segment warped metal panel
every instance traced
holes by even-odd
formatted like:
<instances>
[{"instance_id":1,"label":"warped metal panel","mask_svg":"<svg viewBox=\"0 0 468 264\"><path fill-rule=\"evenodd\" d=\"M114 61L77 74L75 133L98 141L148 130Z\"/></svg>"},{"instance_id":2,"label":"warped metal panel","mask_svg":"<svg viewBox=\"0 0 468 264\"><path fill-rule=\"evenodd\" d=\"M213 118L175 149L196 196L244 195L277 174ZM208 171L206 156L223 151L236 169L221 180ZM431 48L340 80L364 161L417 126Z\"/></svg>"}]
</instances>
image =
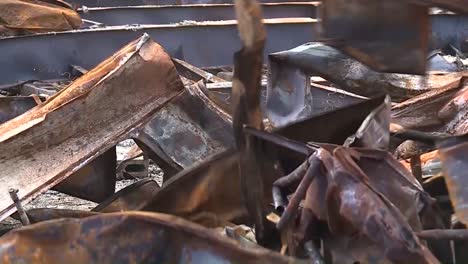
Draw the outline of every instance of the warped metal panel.
<instances>
[{"instance_id":1,"label":"warped metal panel","mask_svg":"<svg viewBox=\"0 0 468 264\"><path fill-rule=\"evenodd\" d=\"M168 215L144 212L127 212L98 215L80 219L58 219L43 223L28 226L11 232L1 239L0 257L3 263L99 263L107 264L120 263L192 263L196 264L215 263L245 263L252 264L275 263L279 264L308 263L304 260L299 260L259 247L242 247L233 241L223 237L215 231L204 228L198 225L176 217Z\"/></svg>"},{"instance_id":2,"label":"warped metal panel","mask_svg":"<svg viewBox=\"0 0 468 264\"><path fill-rule=\"evenodd\" d=\"M131 40L147 33L160 43L171 56L183 59L197 66L232 65L232 54L241 47L235 21L219 21L182 25L160 25L111 27L99 29L92 29L0 39L0 84L14 83L20 80L54 79L66 76L71 72L71 64L90 69ZM265 19L268 36L264 55L274 52L291 48L314 39L314 29L316 25L316 20L309 18L300 19Z\"/></svg>"},{"instance_id":3,"label":"warped metal panel","mask_svg":"<svg viewBox=\"0 0 468 264\"><path fill-rule=\"evenodd\" d=\"M2 173L0 180L0 219L4 219L16 210L9 196L9 188L19 189L18 195L21 201L27 201L62 181L122 140L129 137L132 130L139 127L149 120L156 110L183 90L183 86L170 58L159 45L150 40L147 34L128 45L45 102L25 114L0 125L0 169Z\"/></svg>"}]
</instances>

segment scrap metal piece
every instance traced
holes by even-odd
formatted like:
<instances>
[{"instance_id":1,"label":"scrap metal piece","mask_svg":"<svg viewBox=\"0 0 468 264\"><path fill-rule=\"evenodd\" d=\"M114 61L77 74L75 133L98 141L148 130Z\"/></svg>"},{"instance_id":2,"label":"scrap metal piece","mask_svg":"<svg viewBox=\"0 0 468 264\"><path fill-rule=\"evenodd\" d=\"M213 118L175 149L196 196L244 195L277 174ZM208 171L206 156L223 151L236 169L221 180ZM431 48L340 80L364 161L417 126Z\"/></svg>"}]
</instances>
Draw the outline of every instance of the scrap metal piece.
<instances>
[{"instance_id":1,"label":"scrap metal piece","mask_svg":"<svg viewBox=\"0 0 468 264\"><path fill-rule=\"evenodd\" d=\"M392 107L392 121L406 129L413 129L429 131L435 131L453 134L463 134L464 128L468 132L463 126L466 112L464 100L467 87L468 71L448 75L444 85L440 89L436 89L414 97Z\"/></svg>"},{"instance_id":2,"label":"scrap metal piece","mask_svg":"<svg viewBox=\"0 0 468 264\"><path fill-rule=\"evenodd\" d=\"M242 44L242 48L234 54L234 71L232 92L233 126L233 132L236 143L236 148L239 152L239 172L241 192L242 197L250 217L255 226L255 233L257 242L263 246L266 242L266 214L264 210L264 197L263 174L266 172L261 168L266 166L267 157L263 157L259 150L259 141L255 138L243 133L244 125L263 130L262 114L260 106L261 92L261 82L263 63L263 52L265 47L266 37L266 33L262 21L262 11L260 5L254 0L235 0L235 5L239 34Z\"/></svg>"},{"instance_id":3,"label":"scrap metal piece","mask_svg":"<svg viewBox=\"0 0 468 264\"><path fill-rule=\"evenodd\" d=\"M116 157L115 148L112 148L102 155L93 160L88 164L75 172L69 177L54 187L54 190L87 200L98 202L102 201L114 193L116 180L115 174L116 162ZM37 96L12 96L10 97L0 97L0 124L5 122L26 112L41 102Z\"/></svg>"},{"instance_id":4,"label":"scrap metal piece","mask_svg":"<svg viewBox=\"0 0 468 264\"><path fill-rule=\"evenodd\" d=\"M223 82L224 80L212 74L201 69L182 60L180 60L176 58L173 59L173 60L179 73L180 74L185 77L193 81L197 82L202 80L206 82Z\"/></svg>"},{"instance_id":5,"label":"scrap metal piece","mask_svg":"<svg viewBox=\"0 0 468 264\"><path fill-rule=\"evenodd\" d=\"M159 165L164 172L164 179L168 179L177 172L199 161L201 157L206 157L223 151L234 144L231 126L232 120L231 116L222 109L209 98L201 88L200 84L195 84L186 86L186 90L157 112L141 131L140 130L134 138L137 143L148 156Z\"/></svg>"},{"instance_id":6,"label":"scrap metal piece","mask_svg":"<svg viewBox=\"0 0 468 264\"><path fill-rule=\"evenodd\" d=\"M115 192L116 178L117 156L115 147L111 147L111 148L91 161L83 167L77 170L72 174L53 187L52 189L72 196L98 203L103 201L113 194Z\"/></svg>"},{"instance_id":7,"label":"scrap metal piece","mask_svg":"<svg viewBox=\"0 0 468 264\"><path fill-rule=\"evenodd\" d=\"M0 25L16 33L19 32L32 33L70 30L79 28L82 22L80 16L73 10L56 5L36 0L31 0L27 1L21 0L2 0L0 3Z\"/></svg>"},{"instance_id":8,"label":"scrap metal piece","mask_svg":"<svg viewBox=\"0 0 468 264\"><path fill-rule=\"evenodd\" d=\"M387 150L389 146L390 140L390 114L391 104L390 99L388 96L385 98L385 102L375 109L368 115L354 135L349 137L344 144L344 146L362 147L369 148Z\"/></svg>"},{"instance_id":9,"label":"scrap metal piece","mask_svg":"<svg viewBox=\"0 0 468 264\"><path fill-rule=\"evenodd\" d=\"M109 26L123 25L128 24L167 24L188 21L210 21L231 20L235 19L234 5L232 3L220 4L200 4L178 5L151 5L129 6L134 1L129 1L128 5L121 6L91 7L81 9L79 13L83 19L99 22ZM263 18L275 18L306 17L317 18L317 2L304 3L292 2L285 2L283 3L268 3L262 4L263 14Z\"/></svg>"},{"instance_id":10,"label":"scrap metal piece","mask_svg":"<svg viewBox=\"0 0 468 264\"><path fill-rule=\"evenodd\" d=\"M322 25L322 38L328 43L373 69L380 72L386 72L423 75L426 70L426 61L430 28L428 8L424 6L414 5L404 1L384 1L362 0L353 1L339 0L327 0L323 2L321 11Z\"/></svg>"},{"instance_id":11,"label":"scrap metal piece","mask_svg":"<svg viewBox=\"0 0 468 264\"><path fill-rule=\"evenodd\" d=\"M104 214L80 219L60 219L30 226L15 230L0 238L0 257L4 263L33 263L39 260L46 263L164 263L249 263L253 264L268 263L288 264L293 263L307 263L263 248L243 248L234 241L217 234L214 230L210 230L177 217L161 214L142 212L127 212L123 213Z\"/></svg>"},{"instance_id":12,"label":"scrap metal piece","mask_svg":"<svg viewBox=\"0 0 468 264\"><path fill-rule=\"evenodd\" d=\"M0 177L1 189L20 188L19 197L21 201L28 201L39 193L54 186L124 139L129 137L132 130L141 127L162 105L182 91L183 86L169 57L159 45L150 40L148 34L129 44L47 101L21 116L0 125L0 168L4 177ZM6 192L0 192L0 220L14 212L15 208L8 200ZM131 97L126 96L131 93Z\"/></svg>"},{"instance_id":13,"label":"scrap metal piece","mask_svg":"<svg viewBox=\"0 0 468 264\"><path fill-rule=\"evenodd\" d=\"M61 218L82 218L100 214L101 213L106 213L130 211L136 211L140 210L150 202L159 189L159 185L153 180L149 179L145 179L134 183L122 189L108 198L90 211L73 210L67 209L43 208L36 208L27 210L26 213L32 223L36 223ZM19 220L19 216L17 212L12 215L12 217Z\"/></svg>"},{"instance_id":14,"label":"scrap metal piece","mask_svg":"<svg viewBox=\"0 0 468 264\"><path fill-rule=\"evenodd\" d=\"M140 179L144 178L148 176L148 172L149 160L147 159L135 160L137 159L131 159L120 162L116 170L117 175L117 179Z\"/></svg>"},{"instance_id":15,"label":"scrap metal piece","mask_svg":"<svg viewBox=\"0 0 468 264\"><path fill-rule=\"evenodd\" d=\"M131 6L154 5L187 5L204 4L202 5L211 4L232 4L232 0L67 0L72 4L79 7L83 6L90 7L108 7ZM260 0L259 3L278 3L285 2L284 0ZM296 0L293 2L310 2L307 0ZM443 0L433 0L436 1L445 1Z\"/></svg>"},{"instance_id":16,"label":"scrap metal piece","mask_svg":"<svg viewBox=\"0 0 468 264\"><path fill-rule=\"evenodd\" d=\"M442 162L442 168L450 199L451 202L458 220L466 225L468 222L468 192L467 194L468 179L465 174L468 170L468 162L465 161L468 154L468 150L467 135L461 135L463 136L454 137L438 142L437 146L439 150L439 156Z\"/></svg>"},{"instance_id":17,"label":"scrap metal piece","mask_svg":"<svg viewBox=\"0 0 468 264\"><path fill-rule=\"evenodd\" d=\"M382 73L371 70L363 64L346 56L334 48L318 43L310 43L295 48L291 50L270 54L269 59L271 74L268 80L267 103L267 116L274 125L279 125L310 116L314 114L314 95L309 88L309 76L318 75L337 85L341 89L360 95L368 97L375 97L387 92L394 101L401 101L430 90L446 86L460 79L459 73L438 75L434 74L424 77L412 75ZM346 105L352 104L358 100L351 97L346 97L341 104Z\"/></svg>"},{"instance_id":18,"label":"scrap metal piece","mask_svg":"<svg viewBox=\"0 0 468 264\"><path fill-rule=\"evenodd\" d=\"M156 181L149 179L143 179L128 186L122 189L91 210L94 212L98 212L105 213L114 212L131 211L142 210L153 198L159 190L160 188Z\"/></svg>"},{"instance_id":19,"label":"scrap metal piece","mask_svg":"<svg viewBox=\"0 0 468 264\"><path fill-rule=\"evenodd\" d=\"M240 185L238 159L238 154L231 149L225 151L207 158L185 169L168 180L157 193L148 205L143 208L144 211L151 211L175 215L196 223L201 224L207 227L214 227L225 226L228 222L249 224L248 214L240 194Z\"/></svg>"},{"instance_id":20,"label":"scrap metal piece","mask_svg":"<svg viewBox=\"0 0 468 264\"><path fill-rule=\"evenodd\" d=\"M18 189L14 189L12 187L9 191L10 196L16 207L20 219L22 224L25 225L29 225L30 223L30 221L27 215L24 210L22 205L17 195L18 191Z\"/></svg>"},{"instance_id":21,"label":"scrap metal piece","mask_svg":"<svg viewBox=\"0 0 468 264\"><path fill-rule=\"evenodd\" d=\"M26 211L26 215L30 220L31 224L39 223L40 222L63 218L83 218L96 215L100 213L95 212L76 210L65 209L45 208L35 208ZM20 218L17 211L12 216L12 218L19 220Z\"/></svg>"},{"instance_id":22,"label":"scrap metal piece","mask_svg":"<svg viewBox=\"0 0 468 264\"><path fill-rule=\"evenodd\" d=\"M232 55L240 46L239 38L236 27L236 21L228 21L213 21L159 25L136 25L107 27L103 28L78 30L45 34L38 34L21 37L16 37L0 39L0 63L1 67L0 76L0 85L14 83L20 80L42 80L58 78L63 78L63 75L72 71L70 65L79 65L86 69L90 69L127 43L129 39L134 39L146 32L159 42L171 56L185 60L197 67L219 65L232 65ZM292 48L303 43L312 41L315 35L314 29L317 25L317 20L310 18L282 18L264 20L268 35L265 50L265 54ZM288 32L292 36L284 39L284 32Z\"/></svg>"}]
</instances>

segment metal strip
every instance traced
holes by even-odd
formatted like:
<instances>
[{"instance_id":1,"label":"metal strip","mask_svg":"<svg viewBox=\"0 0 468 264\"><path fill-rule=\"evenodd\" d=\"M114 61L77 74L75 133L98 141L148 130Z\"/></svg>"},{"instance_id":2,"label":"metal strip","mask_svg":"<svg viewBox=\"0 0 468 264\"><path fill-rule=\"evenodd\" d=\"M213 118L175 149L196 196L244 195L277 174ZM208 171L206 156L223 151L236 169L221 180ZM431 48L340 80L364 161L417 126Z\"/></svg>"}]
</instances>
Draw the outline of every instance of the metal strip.
<instances>
[{"instance_id":1,"label":"metal strip","mask_svg":"<svg viewBox=\"0 0 468 264\"><path fill-rule=\"evenodd\" d=\"M173 6L136 6L114 7L109 7L87 8L85 13L81 9L80 16L84 19L102 23L106 25L113 26L132 24L162 24L175 23L185 21L207 21L230 20L236 19L235 15L234 6L229 4L220 4L216 5L195 5ZM266 4L262 5L263 17L268 18L303 17L308 17L317 18L317 3L279 3L277 4Z\"/></svg>"},{"instance_id":2,"label":"metal strip","mask_svg":"<svg viewBox=\"0 0 468 264\"><path fill-rule=\"evenodd\" d=\"M71 69L70 65L78 65L85 68L92 68L122 46L146 32L162 45L170 55L184 60L197 66L232 65L232 56L240 47L239 39L235 21L214 22L196 23L192 25L165 25L127 26L71 31L0 39L0 84L7 84L22 80L52 79L69 76ZM316 20L308 18L294 19L269 19L265 20L268 35L264 55L292 48L306 42L312 41L315 37Z\"/></svg>"},{"instance_id":3,"label":"metal strip","mask_svg":"<svg viewBox=\"0 0 468 264\"><path fill-rule=\"evenodd\" d=\"M71 4L75 6L98 7L106 7L129 6L155 5L178 5L201 4L232 4L234 0L68 0ZM257 2L264 3L274 3L289 2L286 0L260 0ZM311 2L306 0L294 0L293 2Z\"/></svg>"}]
</instances>

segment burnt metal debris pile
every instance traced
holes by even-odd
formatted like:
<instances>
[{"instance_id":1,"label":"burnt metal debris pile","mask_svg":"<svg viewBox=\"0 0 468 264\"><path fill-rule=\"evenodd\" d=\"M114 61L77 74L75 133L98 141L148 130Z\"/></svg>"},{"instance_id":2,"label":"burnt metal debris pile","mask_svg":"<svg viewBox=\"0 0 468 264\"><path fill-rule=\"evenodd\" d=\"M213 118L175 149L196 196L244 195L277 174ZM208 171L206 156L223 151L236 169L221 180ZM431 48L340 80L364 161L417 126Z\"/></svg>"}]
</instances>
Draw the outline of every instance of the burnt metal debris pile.
<instances>
[{"instance_id":1,"label":"burnt metal debris pile","mask_svg":"<svg viewBox=\"0 0 468 264\"><path fill-rule=\"evenodd\" d=\"M359 1L327 0L320 2L237 1L82 0L2 0L0 10L0 221L20 221L21 225L3 227L0 242L0 259L5 263L467 263L468 234L468 58L468 4L467 0ZM31 207L30 202L51 190L95 203L90 211L75 208ZM147 175L156 164L163 171L162 184ZM117 156L117 148L130 139L136 143ZM132 183L116 192L116 183L132 178Z\"/></svg>"}]
</instances>

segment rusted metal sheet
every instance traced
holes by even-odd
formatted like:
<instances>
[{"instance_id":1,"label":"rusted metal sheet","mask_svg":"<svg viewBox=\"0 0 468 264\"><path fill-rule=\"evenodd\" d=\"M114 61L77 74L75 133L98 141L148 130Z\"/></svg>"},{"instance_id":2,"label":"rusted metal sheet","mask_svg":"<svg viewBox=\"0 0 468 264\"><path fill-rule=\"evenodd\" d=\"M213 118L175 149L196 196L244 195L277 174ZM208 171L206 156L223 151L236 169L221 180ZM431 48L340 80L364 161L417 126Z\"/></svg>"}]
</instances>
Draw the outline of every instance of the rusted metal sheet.
<instances>
[{"instance_id":1,"label":"rusted metal sheet","mask_svg":"<svg viewBox=\"0 0 468 264\"><path fill-rule=\"evenodd\" d=\"M321 74L322 70L316 71L308 69L313 68L324 69L322 61L305 61L306 51L302 55L303 49L307 49L310 45L304 45L290 51L285 51L269 55L269 70L267 91L266 114L273 126L278 127L289 123L316 115L355 103L364 100L356 96L350 96L343 94L335 94L330 91L325 91L319 87L311 87L311 83L310 79L311 75ZM327 58L317 58L317 60L322 59L327 61ZM334 78L330 78L332 82L336 80ZM297 53L294 52L298 49Z\"/></svg>"},{"instance_id":2,"label":"rusted metal sheet","mask_svg":"<svg viewBox=\"0 0 468 264\"><path fill-rule=\"evenodd\" d=\"M205 4L201 5L189 5L131 6L110 7L86 8L79 13L83 19L94 21L110 26L130 24L161 24L176 23L186 21L207 21L230 20L235 19L234 6L230 4ZM317 2L307 3L287 3L268 3L262 5L263 14L263 18L277 18L300 17L306 17L317 18Z\"/></svg>"},{"instance_id":3,"label":"rusted metal sheet","mask_svg":"<svg viewBox=\"0 0 468 264\"><path fill-rule=\"evenodd\" d=\"M111 196L115 192L116 176L116 168L117 164L116 159L116 150L114 146L87 164L53 187L54 190L76 197L99 203Z\"/></svg>"},{"instance_id":4,"label":"rusted metal sheet","mask_svg":"<svg viewBox=\"0 0 468 264\"><path fill-rule=\"evenodd\" d=\"M289 188L295 189L277 225L279 229L286 233L289 228L294 228L294 233L299 234L295 238L299 244L310 239L322 238L333 259L331 263L348 263L376 261L381 262L385 260L395 262L412 260L418 263L438 263L436 259L418 239L412 230L421 230L420 217L438 217L431 208L431 201L413 176L387 152L376 150L339 147L326 144L319 148L300 166L290 174L279 179L273 184L285 191ZM280 196L273 196L276 205ZM293 221L300 212L299 222ZM325 222L328 228L318 228ZM304 233L306 229L313 233ZM381 176L385 171L385 177Z\"/></svg>"},{"instance_id":5,"label":"rusted metal sheet","mask_svg":"<svg viewBox=\"0 0 468 264\"><path fill-rule=\"evenodd\" d=\"M231 130L231 116L210 100L198 84L186 86L186 90L175 98L163 108L159 110L138 134L135 138L139 145L143 144L142 148L156 163L161 164L157 160L161 160L176 172L191 165L200 160L200 157L206 157L220 152L233 145L233 138ZM171 171L165 168L162 168L165 173L164 177L167 179L171 176Z\"/></svg>"},{"instance_id":6,"label":"rusted metal sheet","mask_svg":"<svg viewBox=\"0 0 468 264\"><path fill-rule=\"evenodd\" d=\"M91 210L94 212L98 212L105 213L114 212L131 211L142 210L153 198L156 194L160 188L156 181L149 179L143 179L128 186L117 192L94 208Z\"/></svg>"},{"instance_id":7,"label":"rusted metal sheet","mask_svg":"<svg viewBox=\"0 0 468 264\"><path fill-rule=\"evenodd\" d=\"M115 176L116 160L115 148L112 148L85 166L74 173L68 178L54 187L55 190L77 197L97 202L101 202L114 193L116 180ZM0 97L0 124L5 122L24 113L42 102L35 96L11 96L9 97Z\"/></svg>"},{"instance_id":8,"label":"rusted metal sheet","mask_svg":"<svg viewBox=\"0 0 468 264\"><path fill-rule=\"evenodd\" d=\"M321 9L322 27L322 38L328 43L361 62L376 71L423 75L426 70L426 58L428 50L428 44L430 27L428 9L427 7L416 5L403 1L384 1L362 0L357 1L335 0L325 0Z\"/></svg>"},{"instance_id":9,"label":"rusted metal sheet","mask_svg":"<svg viewBox=\"0 0 468 264\"><path fill-rule=\"evenodd\" d=\"M1 238L0 258L6 263L31 263L36 262L57 263L189 263L288 263L306 263L303 261L294 259L266 249L241 247L237 243L218 234L214 231L173 216L152 213L136 212L106 214L79 219L60 219L39 224L28 226L11 232Z\"/></svg>"},{"instance_id":10,"label":"rusted metal sheet","mask_svg":"<svg viewBox=\"0 0 468 264\"><path fill-rule=\"evenodd\" d=\"M467 169L468 171L468 164L466 161L468 151L467 135L447 139L438 143L437 146L439 150L439 156L442 162L442 167L450 199L452 203L457 219L463 223L468 224L468 199L467 188L468 184L466 174Z\"/></svg>"},{"instance_id":11,"label":"rusted metal sheet","mask_svg":"<svg viewBox=\"0 0 468 264\"><path fill-rule=\"evenodd\" d=\"M267 99L267 110L270 103L271 107L267 114L274 123L283 118L300 118L311 114L311 102L313 95L308 92L308 76L318 75L337 85L342 89L363 96L374 97L386 92L390 95L393 101L401 101L433 89L444 87L460 80L460 73L431 74L426 77L413 75L381 73L372 70L363 64L348 57L334 48L318 43L309 43L290 50L271 54L269 57L271 73L269 80Z\"/></svg>"},{"instance_id":12,"label":"rusted metal sheet","mask_svg":"<svg viewBox=\"0 0 468 264\"><path fill-rule=\"evenodd\" d=\"M466 83L468 71L455 73L446 76L447 78L440 84L444 84L440 89L436 89L414 97L392 107L392 122L396 123L407 129L415 129L429 131L434 131L452 134L463 134L468 132L464 125L466 118L466 113L465 100L467 87L468 83Z\"/></svg>"},{"instance_id":13,"label":"rusted metal sheet","mask_svg":"<svg viewBox=\"0 0 468 264\"><path fill-rule=\"evenodd\" d=\"M82 22L80 16L73 10L56 5L34 0L29 1L17 0L2 0L0 3L0 25L10 30L13 35L24 33L30 33L71 30L79 28Z\"/></svg>"},{"instance_id":14,"label":"rusted metal sheet","mask_svg":"<svg viewBox=\"0 0 468 264\"><path fill-rule=\"evenodd\" d=\"M182 91L183 86L169 57L159 45L150 40L148 34L129 44L82 77L44 103L25 114L0 125L0 153L0 168L2 172L0 195L0 220L9 215L15 210L7 195L8 188L18 188L21 201L28 201L40 192L52 187L112 147L120 141L128 137L132 130L141 126L165 103ZM131 93L131 97L126 96Z\"/></svg>"},{"instance_id":15,"label":"rusted metal sheet","mask_svg":"<svg viewBox=\"0 0 468 264\"><path fill-rule=\"evenodd\" d=\"M238 154L231 149L229 149L190 166L162 184L164 185L154 198L143 210L173 214L209 227L223 226L226 222L241 223L249 223L246 207L240 195L240 183L238 161ZM341 144L345 141L347 137L354 133L372 109L382 104L383 97L366 101L296 123L284 128L279 129L278 133L288 136L292 139L304 142L312 141L323 142L330 142ZM265 189L265 206L269 207L271 200L271 190L268 186L278 177L280 172L273 165L270 172L263 178ZM304 159L303 155L295 156L285 149L281 149L279 156L282 162L280 166L287 170L301 159ZM315 127L323 127L322 129L310 129ZM323 128L324 122L328 125ZM219 203L220 199L224 203Z\"/></svg>"},{"instance_id":16,"label":"rusted metal sheet","mask_svg":"<svg viewBox=\"0 0 468 264\"><path fill-rule=\"evenodd\" d=\"M248 223L248 216L240 194L240 186L238 160L237 154L231 149L207 158L202 161L191 166L182 171L163 184L162 188L158 192L153 199L143 210L172 214L202 225L209 227L225 226L227 222L240 223Z\"/></svg>"},{"instance_id":17,"label":"rusted metal sheet","mask_svg":"<svg viewBox=\"0 0 468 264\"><path fill-rule=\"evenodd\" d=\"M208 22L187 23L163 25L141 25L121 26L34 35L21 37L0 39L0 66L0 84L14 83L20 80L41 80L61 78L72 70L70 65L79 65L84 68L91 69L101 61L127 43L146 32L159 42L170 55L187 61L199 67L203 66L224 65L232 64L232 55L240 46L238 34L236 30L236 21L212 21ZM265 24L268 34L264 55L290 48L313 40L315 35L314 30L317 24L317 20L310 18L288 18L284 19L266 19ZM292 36L284 39L284 32L288 32ZM195 45L194 43L203 43L203 45Z\"/></svg>"}]
</instances>

